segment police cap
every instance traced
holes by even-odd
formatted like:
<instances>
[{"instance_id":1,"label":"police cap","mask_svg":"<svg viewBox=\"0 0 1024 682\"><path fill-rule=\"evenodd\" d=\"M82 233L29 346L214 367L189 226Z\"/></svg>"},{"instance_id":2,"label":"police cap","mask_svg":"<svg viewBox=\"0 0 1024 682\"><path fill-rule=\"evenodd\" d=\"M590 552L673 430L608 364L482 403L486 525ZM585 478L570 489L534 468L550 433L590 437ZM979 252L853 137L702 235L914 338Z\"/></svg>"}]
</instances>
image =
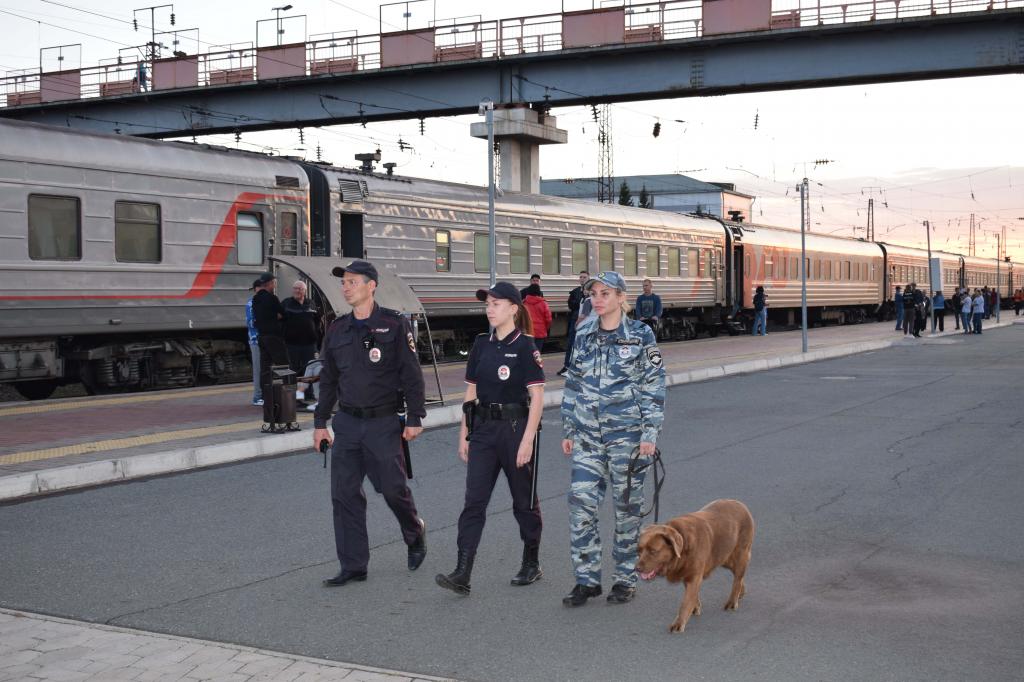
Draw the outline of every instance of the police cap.
<instances>
[{"instance_id":1,"label":"police cap","mask_svg":"<svg viewBox=\"0 0 1024 682\"><path fill-rule=\"evenodd\" d=\"M362 260L354 260L346 266L337 266L332 269L332 274L337 277L343 277L347 272L366 276L370 279L379 284L379 277L377 269L369 262Z\"/></svg>"},{"instance_id":2,"label":"police cap","mask_svg":"<svg viewBox=\"0 0 1024 682\"><path fill-rule=\"evenodd\" d=\"M589 291L595 283L599 282L611 288L616 289L622 292L626 292L627 288L624 278L618 273L614 271L604 271L589 279L584 285L584 290Z\"/></svg>"},{"instance_id":3,"label":"police cap","mask_svg":"<svg viewBox=\"0 0 1024 682\"><path fill-rule=\"evenodd\" d=\"M476 293L476 298L480 301L486 301L487 297L491 296L495 298L507 300L518 306L522 306L522 300L519 292L512 284L503 281L497 283L489 289L479 289Z\"/></svg>"}]
</instances>

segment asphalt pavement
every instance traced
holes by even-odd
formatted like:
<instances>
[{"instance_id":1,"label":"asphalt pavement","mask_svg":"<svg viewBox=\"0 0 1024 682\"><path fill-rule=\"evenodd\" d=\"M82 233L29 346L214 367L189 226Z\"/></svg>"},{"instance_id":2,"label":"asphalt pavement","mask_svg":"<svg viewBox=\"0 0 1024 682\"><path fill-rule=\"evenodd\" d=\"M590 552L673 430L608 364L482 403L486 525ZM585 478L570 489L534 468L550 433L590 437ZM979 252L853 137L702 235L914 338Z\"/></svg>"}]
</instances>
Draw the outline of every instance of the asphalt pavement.
<instances>
[{"instance_id":1,"label":"asphalt pavement","mask_svg":"<svg viewBox=\"0 0 1024 682\"><path fill-rule=\"evenodd\" d=\"M416 476L411 487L429 529L429 556L420 571L409 574L397 525L379 496L370 495L369 520L372 554L368 582L324 590L319 581L335 572L327 473L311 452L0 505L0 606L320 658L468 680L848 680L1017 680L1024 665L1020 633L1024 631L1024 507L1021 503L1024 378L1024 325L973 336L941 337L840 359L670 388L662 450L668 474L661 502L662 516L695 510L717 497L746 501L758 524L744 600L737 612L722 612L731 576L715 572L703 587L704 612L680 636L668 633L682 590L662 581L642 585L634 603L615 607L598 600L576 610L559 603L574 583L568 558L567 463L556 447L560 436L557 411L545 413L540 486L545 524L541 555L546 577L530 587L509 586L521 549L507 491L500 478L474 574L472 596L461 599L435 586L433 574L452 570L465 467L456 458L454 428L427 431L413 446ZM606 507L601 529L610 534L612 516Z\"/></svg>"}]
</instances>

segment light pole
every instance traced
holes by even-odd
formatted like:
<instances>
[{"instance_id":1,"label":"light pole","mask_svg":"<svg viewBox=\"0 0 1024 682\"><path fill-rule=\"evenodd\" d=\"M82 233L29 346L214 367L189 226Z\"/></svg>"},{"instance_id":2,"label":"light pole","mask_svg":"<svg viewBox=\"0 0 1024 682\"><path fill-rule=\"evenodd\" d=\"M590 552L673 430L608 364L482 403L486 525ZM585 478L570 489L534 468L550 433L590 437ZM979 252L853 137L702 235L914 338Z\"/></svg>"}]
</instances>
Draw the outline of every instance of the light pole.
<instances>
[{"instance_id":1,"label":"light pole","mask_svg":"<svg viewBox=\"0 0 1024 682\"><path fill-rule=\"evenodd\" d=\"M496 249L495 216L494 151L494 131L493 120L494 102L488 98L481 101L479 105L479 114L485 116L487 128L488 162L488 215L489 237L489 284L492 288L496 282Z\"/></svg>"},{"instance_id":2,"label":"light pole","mask_svg":"<svg viewBox=\"0 0 1024 682\"><path fill-rule=\"evenodd\" d=\"M808 199L808 181L806 176L798 187L800 192L801 204L801 302L802 336L802 352L806 353L808 349L807 294L807 285L805 233L807 228L807 214L806 207Z\"/></svg>"},{"instance_id":3,"label":"light pole","mask_svg":"<svg viewBox=\"0 0 1024 682\"><path fill-rule=\"evenodd\" d=\"M276 12L276 29L277 39L276 41L277 45L281 45L283 31L281 21L280 12L291 10L293 6L290 4L284 6L272 8L272 10Z\"/></svg>"},{"instance_id":4,"label":"light pole","mask_svg":"<svg viewBox=\"0 0 1024 682\"><path fill-rule=\"evenodd\" d=\"M929 325L933 331L935 327L934 316L934 300L933 295L934 287L934 283L932 279L932 261L930 239L930 222L926 219L923 223L926 229L928 257L928 280L929 286L926 295L929 301Z\"/></svg>"}]
</instances>

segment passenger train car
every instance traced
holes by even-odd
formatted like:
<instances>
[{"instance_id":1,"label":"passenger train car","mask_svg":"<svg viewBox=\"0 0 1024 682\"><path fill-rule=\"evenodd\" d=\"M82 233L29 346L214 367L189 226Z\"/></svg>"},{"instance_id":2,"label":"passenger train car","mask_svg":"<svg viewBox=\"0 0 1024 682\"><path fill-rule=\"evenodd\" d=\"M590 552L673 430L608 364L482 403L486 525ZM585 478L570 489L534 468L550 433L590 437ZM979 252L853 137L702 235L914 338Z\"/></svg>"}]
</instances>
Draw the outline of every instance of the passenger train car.
<instances>
[{"instance_id":1,"label":"passenger train car","mask_svg":"<svg viewBox=\"0 0 1024 682\"><path fill-rule=\"evenodd\" d=\"M47 397L58 384L81 381L93 392L214 382L249 370L243 306L254 278L263 270L277 267L283 288L304 273L271 263L267 256L364 257L400 276L418 295L444 353L463 351L486 322L472 292L488 283L487 191L479 187L364 172L209 146L155 141L0 120L0 382L13 384L25 397ZM557 320L553 335L565 332L566 300L581 270L615 269L624 275L632 293L651 278L666 307L664 335L672 339L739 330L757 285L767 287L772 320L791 323L800 303L799 231L731 222L704 215L689 215L510 192L496 201L497 276L523 286L535 271ZM812 234L807 236L808 302L812 322L858 321L880 313L896 284L912 279L925 282L926 254L915 249ZM943 253L944 286L995 284L995 263ZM1006 266L1001 283L1004 298L1024 276L1024 267ZM313 282L322 288L337 282Z\"/></svg>"}]
</instances>

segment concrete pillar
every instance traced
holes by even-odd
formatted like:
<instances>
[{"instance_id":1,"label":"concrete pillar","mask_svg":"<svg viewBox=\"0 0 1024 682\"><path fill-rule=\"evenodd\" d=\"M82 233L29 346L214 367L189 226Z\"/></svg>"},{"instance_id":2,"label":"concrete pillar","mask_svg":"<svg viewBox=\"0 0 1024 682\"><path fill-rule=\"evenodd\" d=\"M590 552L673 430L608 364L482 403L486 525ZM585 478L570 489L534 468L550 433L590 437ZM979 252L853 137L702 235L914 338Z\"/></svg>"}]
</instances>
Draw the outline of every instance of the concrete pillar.
<instances>
[{"instance_id":1,"label":"concrete pillar","mask_svg":"<svg viewBox=\"0 0 1024 682\"><path fill-rule=\"evenodd\" d=\"M557 128L555 117L547 116L540 123L538 112L524 105L494 111L494 138L499 145L501 164L500 190L507 192L539 193L540 172L539 168L540 144L561 144L567 142L567 131ZM485 122L473 122L471 126L471 136L487 140L487 126Z\"/></svg>"}]
</instances>

